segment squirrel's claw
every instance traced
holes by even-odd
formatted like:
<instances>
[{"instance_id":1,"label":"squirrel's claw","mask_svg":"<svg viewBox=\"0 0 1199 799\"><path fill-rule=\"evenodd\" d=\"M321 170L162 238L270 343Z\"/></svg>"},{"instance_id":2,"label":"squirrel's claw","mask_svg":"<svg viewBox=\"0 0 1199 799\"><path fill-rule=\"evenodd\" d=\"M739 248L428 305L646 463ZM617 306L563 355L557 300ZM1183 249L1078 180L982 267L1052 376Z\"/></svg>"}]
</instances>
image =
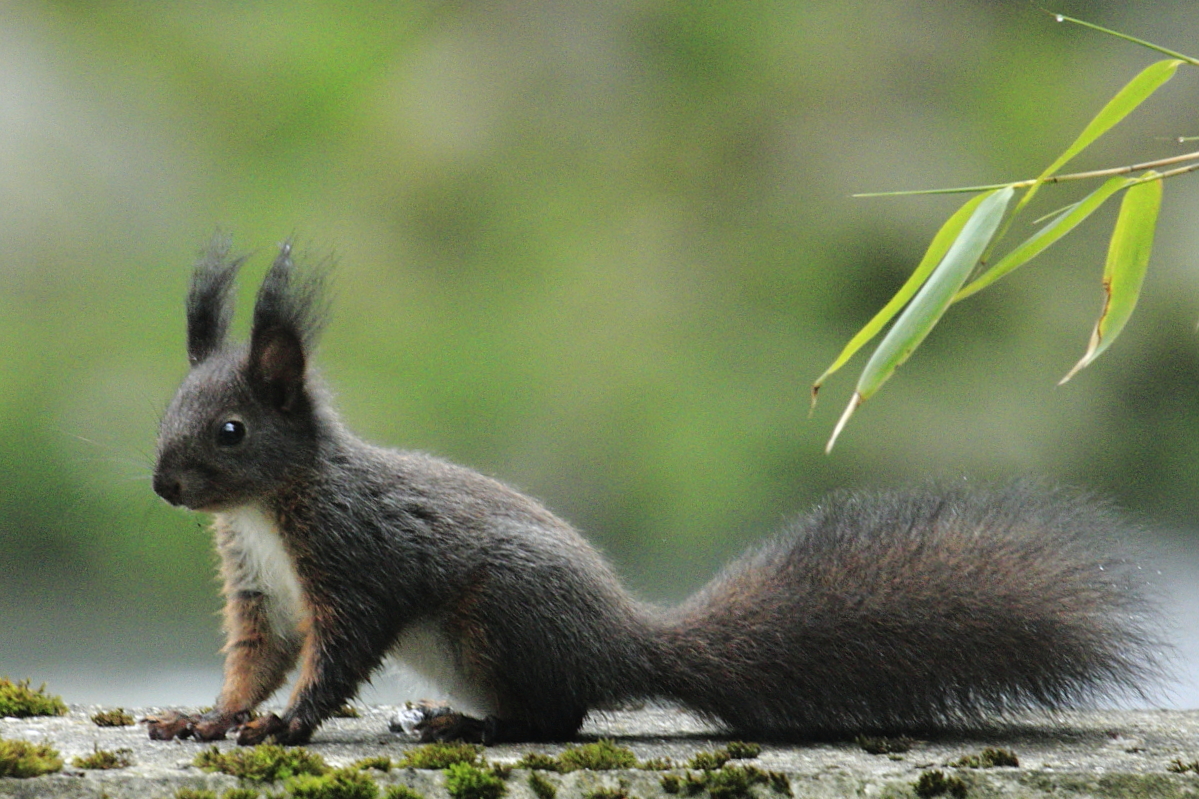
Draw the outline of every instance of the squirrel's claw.
<instances>
[{"instance_id":1,"label":"squirrel's claw","mask_svg":"<svg viewBox=\"0 0 1199 799\"><path fill-rule=\"evenodd\" d=\"M228 731L244 723L251 715L247 712L243 712L231 714L218 712L214 710L197 718L191 726L191 731L197 741L203 741L224 740Z\"/></svg>"},{"instance_id":2,"label":"squirrel's claw","mask_svg":"<svg viewBox=\"0 0 1199 799\"><path fill-rule=\"evenodd\" d=\"M238 733L237 744L244 746L250 746L259 744L272 737L276 737L286 730L286 725L278 715L270 713L258 717L242 725Z\"/></svg>"},{"instance_id":3,"label":"squirrel's claw","mask_svg":"<svg viewBox=\"0 0 1199 799\"><path fill-rule=\"evenodd\" d=\"M288 746L306 743L311 737L313 729L302 724L297 720L286 721L275 714L271 713L256 718L242 725L239 731L237 739L238 744L245 746L256 745L272 738L279 744Z\"/></svg>"},{"instance_id":4,"label":"squirrel's claw","mask_svg":"<svg viewBox=\"0 0 1199 799\"><path fill-rule=\"evenodd\" d=\"M231 714L212 711L201 715L181 713L173 709L158 714L147 716L139 721L146 724L150 740L168 740L193 738L198 741L224 740L228 731L244 722L250 715L246 712Z\"/></svg>"},{"instance_id":5,"label":"squirrel's claw","mask_svg":"<svg viewBox=\"0 0 1199 799\"><path fill-rule=\"evenodd\" d=\"M140 723L146 724L150 740L161 740L186 739L194 733L194 725L199 717L193 715L183 714L173 710L169 710L155 715L148 715L140 720Z\"/></svg>"}]
</instances>

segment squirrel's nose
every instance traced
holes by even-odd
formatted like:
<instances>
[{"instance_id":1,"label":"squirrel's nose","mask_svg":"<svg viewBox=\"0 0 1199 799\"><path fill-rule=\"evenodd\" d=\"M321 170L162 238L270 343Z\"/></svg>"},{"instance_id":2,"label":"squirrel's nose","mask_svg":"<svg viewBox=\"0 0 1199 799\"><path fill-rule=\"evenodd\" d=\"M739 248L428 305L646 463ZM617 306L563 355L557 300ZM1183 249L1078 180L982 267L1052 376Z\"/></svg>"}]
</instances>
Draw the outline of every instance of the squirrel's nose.
<instances>
[{"instance_id":1,"label":"squirrel's nose","mask_svg":"<svg viewBox=\"0 0 1199 799\"><path fill-rule=\"evenodd\" d=\"M181 482L178 478L166 476L156 473L153 478L153 489L159 496L172 505L177 506L182 504L183 487Z\"/></svg>"}]
</instances>

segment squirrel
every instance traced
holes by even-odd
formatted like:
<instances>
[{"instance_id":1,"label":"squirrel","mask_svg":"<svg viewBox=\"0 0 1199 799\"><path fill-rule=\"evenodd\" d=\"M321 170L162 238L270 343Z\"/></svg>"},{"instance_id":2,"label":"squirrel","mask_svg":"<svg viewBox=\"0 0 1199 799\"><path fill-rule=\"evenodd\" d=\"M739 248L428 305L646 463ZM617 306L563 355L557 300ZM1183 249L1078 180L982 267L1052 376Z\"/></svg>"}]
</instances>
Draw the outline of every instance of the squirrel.
<instances>
[{"instance_id":1,"label":"squirrel","mask_svg":"<svg viewBox=\"0 0 1199 799\"><path fill-rule=\"evenodd\" d=\"M290 243L284 243L257 292L249 343L227 342L235 275L244 261L218 236L195 264L186 304L188 373L161 420L152 488L171 505L212 514L224 593L224 681L213 709L200 715L169 711L147 719L151 738L218 739L235 730L240 744L305 742L392 655L408 663L475 711L431 713L419 725L423 739L495 742L570 740L589 711L638 700L673 701L733 733L767 739L798 739L961 729L1026 710L1071 708L1113 693L1138 693L1159 670L1151 607L1130 563L1103 550L1127 531L1109 507L1072 492L1022 483L980 490L959 487L832 495L776 537L741 557L680 606L665 609L631 597L597 549L541 504L490 477L425 454L382 448L362 441L342 424L312 364L313 345L327 313L326 268L296 267ZM294 690L283 714L252 715L299 664Z\"/></svg>"}]
</instances>

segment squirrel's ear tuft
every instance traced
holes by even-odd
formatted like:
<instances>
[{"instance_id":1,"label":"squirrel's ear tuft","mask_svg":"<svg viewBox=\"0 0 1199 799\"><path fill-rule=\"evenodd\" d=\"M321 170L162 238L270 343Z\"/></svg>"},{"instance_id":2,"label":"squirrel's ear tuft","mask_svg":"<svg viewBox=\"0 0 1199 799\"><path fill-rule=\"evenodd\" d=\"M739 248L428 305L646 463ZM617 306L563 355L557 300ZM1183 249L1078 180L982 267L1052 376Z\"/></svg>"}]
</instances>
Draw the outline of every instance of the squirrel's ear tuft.
<instances>
[{"instance_id":1,"label":"squirrel's ear tuft","mask_svg":"<svg viewBox=\"0 0 1199 799\"><path fill-rule=\"evenodd\" d=\"M194 268L186 304L187 332L187 349L189 361L193 366L206 359L223 344L233 312L232 292L237 272L245 259L241 257L230 257L231 242L229 238L218 233L201 255Z\"/></svg>"},{"instance_id":2,"label":"squirrel's ear tuft","mask_svg":"<svg viewBox=\"0 0 1199 799\"><path fill-rule=\"evenodd\" d=\"M324 287L326 273L322 270L297 270L292 260L292 245L286 241L265 277L257 297L251 334L248 378L256 390L263 391L267 401L281 411L290 411L303 394L305 366L309 352L323 323L326 307Z\"/></svg>"}]
</instances>

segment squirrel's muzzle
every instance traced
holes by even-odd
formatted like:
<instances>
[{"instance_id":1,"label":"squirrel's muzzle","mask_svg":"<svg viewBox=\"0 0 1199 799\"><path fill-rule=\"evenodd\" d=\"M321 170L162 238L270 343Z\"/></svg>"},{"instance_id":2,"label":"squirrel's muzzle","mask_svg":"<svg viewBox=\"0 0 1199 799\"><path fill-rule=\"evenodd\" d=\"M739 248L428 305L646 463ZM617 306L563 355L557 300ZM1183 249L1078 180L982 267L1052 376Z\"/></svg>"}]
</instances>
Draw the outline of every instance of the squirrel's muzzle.
<instances>
[{"instance_id":1,"label":"squirrel's muzzle","mask_svg":"<svg viewBox=\"0 0 1199 799\"><path fill-rule=\"evenodd\" d=\"M182 482L178 478L156 473L153 477L153 491L158 495L173 506L179 506L183 504L183 487Z\"/></svg>"}]
</instances>

